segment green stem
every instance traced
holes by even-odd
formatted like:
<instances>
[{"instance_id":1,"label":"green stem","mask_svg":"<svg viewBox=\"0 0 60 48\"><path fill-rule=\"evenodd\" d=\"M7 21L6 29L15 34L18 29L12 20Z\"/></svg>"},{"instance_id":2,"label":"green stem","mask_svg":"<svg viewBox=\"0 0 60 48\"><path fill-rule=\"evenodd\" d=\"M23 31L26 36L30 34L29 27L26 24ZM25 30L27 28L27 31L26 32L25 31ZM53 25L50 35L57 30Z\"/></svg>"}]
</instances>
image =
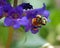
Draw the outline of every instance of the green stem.
<instances>
[{"instance_id":1,"label":"green stem","mask_svg":"<svg viewBox=\"0 0 60 48\"><path fill-rule=\"evenodd\" d=\"M14 5L12 6L16 7L18 3L18 0L14 0Z\"/></svg>"},{"instance_id":2,"label":"green stem","mask_svg":"<svg viewBox=\"0 0 60 48\"><path fill-rule=\"evenodd\" d=\"M12 42L13 34L14 30L13 27L9 27L8 37L7 41L6 48L10 48L11 42ZM18 0L14 0L14 2L13 6L16 7L18 2Z\"/></svg>"},{"instance_id":3,"label":"green stem","mask_svg":"<svg viewBox=\"0 0 60 48\"><path fill-rule=\"evenodd\" d=\"M13 27L9 27L9 29L7 41L6 48L10 48L10 47L12 40L14 30Z\"/></svg>"}]
</instances>

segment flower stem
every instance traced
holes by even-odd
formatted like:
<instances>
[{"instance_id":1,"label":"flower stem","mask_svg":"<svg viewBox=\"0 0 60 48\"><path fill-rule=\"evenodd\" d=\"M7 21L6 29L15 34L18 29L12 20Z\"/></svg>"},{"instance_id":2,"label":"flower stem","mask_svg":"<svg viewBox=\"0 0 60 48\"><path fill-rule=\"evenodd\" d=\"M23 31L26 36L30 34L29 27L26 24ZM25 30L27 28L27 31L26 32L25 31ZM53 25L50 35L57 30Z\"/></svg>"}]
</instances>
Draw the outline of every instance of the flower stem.
<instances>
[{"instance_id":1,"label":"flower stem","mask_svg":"<svg viewBox=\"0 0 60 48\"><path fill-rule=\"evenodd\" d=\"M9 28L8 37L7 41L6 48L10 48L13 36L13 34L14 30L12 26L10 27ZM16 7L17 5L18 0L14 0L14 2L13 6Z\"/></svg>"},{"instance_id":2,"label":"flower stem","mask_svg":"<svg viewBox=\"0 0 60 48\"><path fill-rule=\"evenodd\" d=\"M18 0L14 0L14 5L12 6L16 7L18 2Z\"/></svg>"},{"instance_id":3,"label":"flower stem","mask_svg":"<svg viewBox=\"0 0 60 48\"><path fill-rule=\"evenodd\" d=\"M10 48L11 42L12 42L13 34L14 30L13 27L9 27L8 38L6 46L6 48Z\"/></svg>"}]
</instances>

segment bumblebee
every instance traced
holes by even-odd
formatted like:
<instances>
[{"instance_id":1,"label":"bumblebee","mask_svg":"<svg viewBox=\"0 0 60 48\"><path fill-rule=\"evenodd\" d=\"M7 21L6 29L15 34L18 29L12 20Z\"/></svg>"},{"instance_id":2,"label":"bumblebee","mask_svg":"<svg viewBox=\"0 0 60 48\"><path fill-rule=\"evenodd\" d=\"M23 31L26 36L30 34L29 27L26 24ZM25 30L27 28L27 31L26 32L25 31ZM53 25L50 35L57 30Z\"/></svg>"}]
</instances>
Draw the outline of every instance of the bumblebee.
<instances>
[{"instance_id":1,"label":"bumblebee","mask_svg":"<svg viewBox=\"0 0 60 48\"><path fill-rule=\"evenodd\" d=\"M41 16L42 15L36 15L36 18L33 18L32 21L32 25L37 26L38 26L38 27L42 25L46 25L47 21L47 19L46 18Z\"/></svg>"}]
</instances>

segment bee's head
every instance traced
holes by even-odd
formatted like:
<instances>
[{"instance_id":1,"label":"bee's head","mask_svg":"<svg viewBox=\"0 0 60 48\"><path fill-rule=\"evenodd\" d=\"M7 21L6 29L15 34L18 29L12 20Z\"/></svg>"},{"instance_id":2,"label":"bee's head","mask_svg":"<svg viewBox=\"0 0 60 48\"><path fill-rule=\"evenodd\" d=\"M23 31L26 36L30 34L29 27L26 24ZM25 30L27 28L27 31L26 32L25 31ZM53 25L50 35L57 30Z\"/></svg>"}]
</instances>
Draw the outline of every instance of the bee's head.
<instances>
[{"instance_id":1,"label":"bee's head","mask_svg":"<svg viewBox=\"0 0 60 48\"><path fill-rule=\"evenodd\" d=\"M40 16L42 15L38 15L36 16L37 22L37 23L42 25L46 25L47 21L47 18L45 17Z\"/></svg>"}]
</instances>

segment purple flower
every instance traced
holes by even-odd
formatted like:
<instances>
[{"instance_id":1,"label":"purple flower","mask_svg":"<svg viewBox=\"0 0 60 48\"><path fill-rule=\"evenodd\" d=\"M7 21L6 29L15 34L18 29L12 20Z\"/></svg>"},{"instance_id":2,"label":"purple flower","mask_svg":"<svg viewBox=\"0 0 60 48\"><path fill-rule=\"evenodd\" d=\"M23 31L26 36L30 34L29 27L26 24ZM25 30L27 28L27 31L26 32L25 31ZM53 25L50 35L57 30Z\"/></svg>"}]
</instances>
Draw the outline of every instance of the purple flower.
<instances>
[{"instance_id":1,"label":"purple flower","mask_svg":"<svg viewBox=\"0 0 60 48\"><path fill-rule=\"evenodd\" d=\"M21 6L17 6L16 9L20 14L21 16L23 13L23 8Z\"/></svg>"},{"instance_id":2,"label":"purple flower","mask_svg":"<svg viewBox=\"0 0 60 48\"><path fill-rule=\"evenodd\" d=\"M0 0L0 6L5 6L7 2L8 1L2 0Z\"/></svg>"},{"instance_id":3,"label":"purple flower","mask_svg":"<svg viewBox=\"0 0 60 48\"><path fill-rule=\"evenodd\" d=\"M27 25L25 27L25 32L28 32L29 30L34 34L36 34L38 31L38 27L37 26L33 26L30 21L29 21Z\"/></svg>"},{"instance_id":4,"label":"purple flower","mask_svg":"<svg viewBox=\"0 0 60 48\"><path fill-rule=\"evenodd\" d=\"M43 6L44 7L37 9L29 10L23 11L26 13L26 17L27 17L29 21L28 25L26 25L25 30L27 33L29 30L34 34L36 34L39 30L40 27L41 29L41 25L45 25L49 16L49 14L50 14L48 10L46 10L46 7L44 3Z\"/></svg>"},{"instance_id":5,"label":"purple flower","mask_svg":"<svg viewBox=\"0 0 60 48\"><path fill-rule=\"evenodd\" d=\"M7 13L13 8L10 3L6 3L5 7L4 5L3 8L4 12Z\"/></svg>"},{"instance_id":6,"label":"purple flower","mask_svg":"<svg viewBox=\"0 0 60 48\"><path fill-rule=\"evenodd\" d=\"M18 19L19 24L23 26L27 26L29 22L30 21L26 18L28 17L22 17L22 19Z\"/></svg>"},{"instance_id":7,"label":"purple flower","mask_svg":"<svg viewBox=\"0 0 60 48\"><path fill-rule=\"evenodd\" d=\"M19 27L21 26L26 26L28 23L28 21L26 17L24 17L14 20L11 18L7 17L6 19L5 17L4 25L7 26L11 26L15 29L21 28Z\"/></svg>"},{"instance_id":8,"label":"purple flower","mask_svg":"<svg viewBox=\"0 0 60 48\"><path fill-rule=\"evenodd\" d=\"M38 9L34 9L25 11L26 13L27 18L30 19L28 18L33 18L37 16L35 15L40 15L46 17L47 19L49 15L49 11L47 9L46 11L46 6L43 2L43 7Z\"/></svg>"},{"instance_id":9,"label":"purple flower","mask_svg":"<svg viewBox=\"0 0 60 48\"><path fill-rule=\"evenodd\" d=\"M8 7L10 6L10 2L9 4L6 0L0 0L0 7L4 7L2 8ZM7 9L9 8L5 8Z\"/></svg>"},{"instance_id":10,"label":"purple flower","mask_svg":"<svg viewBox=\"0 0 60 48\"><path fill-rule=\"evenodd\" d=\"M39 27L34 26L30 23L27 23L29 24L25 26L25 32L28 32L29 30L34 34L35 34L39 31L38 28Z\"/></svg>"},{"instance_id":11,"label":"purple flower","mask_svg":"<svg viewBox=\"0 0 60 48\"><path fill-rule=\"evenodd\" d=\"M49 17L50 13L48 10L46 10L43 12L43 17L44 15L47 19Z\"/></svg>"},{"instance_id":12,"label":"purple flower","mask_svg":"<svg viewBox=\"0 0 60 48\"><path fill-rule=\"evenodd\" d=\"M7 17L6 17L4 21L4 25L7 26L11 26L13 24L13 20L11 18Z\"/></svg>"},{"instance_id":13,"label":"purple flower","mask_svg":"<svg viewBox=\"0 0 60 48\"><path fill-rule=\"evenodd\" d=\"M18 9L18 8L13 8L13 9L11 9L11 11L8 13L9 16L8 16L5 18L4 24L5 26L13 26L14 29L17 29L20 28L20 26L26 26L26 24L28 24L28 21L26 17L22 17L22 13L20 12L23 11L23 10L20 9L20 8ZM20 9L20 10L19 10ZM20 10L21 10L21 11Z\"/></svg>"},{"instance_id":14,"label":"purple flower","mask_svg":"<svg viewBox=\"0 0 60 48\"><path fill-rule=\"evenodd\" d=\"M8 12L8 16L13 19L23 18L22 17L23 12L22 14L23 10L20 8L13 8ZM19 9L20 9L20 10L19 11Z\"/></svg>"},{"instance_id":15,"label":"purple flower","mask_svg":"<svg viewBox=\"0 0 60 48\"><path fill-rule=\"evenodd\" d=\"M6 16L7 16L9 11L13 8L12 7L10 4L11 3L9 3L5 0L0 0L0 16L3 16L1 17Z\"/></svg>"},{"instance_id":16,"label":"purple flower","mask_svg":"<svg viewBox=\"0 0 60 48\"><path fill-rule=\"evenodd\" d=\"M29 30L34 34L35 34L40 30L38 29L42 27L41 26L46 24L47 22L47 18L48 20L49 14L50 14L48 10L46 10L46 7L44 3L42 8L29 10L24 11L22 7L21 6L17 6L16 8L11 7L11 5L10 4L6 4L6 6L2 6L5 8L3 10L6 12L8 12L8 16L5 18L4 25L7 26L11 26L15 29L17 29L21 27L22 26L26 27L25 28L25 31L28 32ZM10 10L8 10L9 7ZM0 15L2 14L1 12ZM22 15L25 14L24 16ZM6 10L6 8L7 8L7 9ZM2 13L2 10L1 11Z\"/></svg>"},{"instance_id":17,"label":"purple flower","mask_svg":"<svg viewBox=\"0 0 60 48\"><path fill-rule=\"evenodd\" d=\"M31 29L31 31L34 35L35 34L39 31L37 27L33 26Z\"/></svg>"},{"instance_id":18,"label":"purple flower","mask_svg":"<svg viewBox=\"0 0 60 48\"><path fill-rule=\"evenodd\" d=\"M0 9L0 18L3 14L3 10L1 6Z\"/></svg>"},{"instance_id":19,"label":"purple flower","mask_svg":"<svg viewBox=\"0 0 60 48\"><path fill-rule=\"evenodd\" d=\"M7 17L6 19L5 17L4 25L7 26L11 26L15 29L20 28L20 26L17 20L13 20L12 18Z\"/></svg>"}]
</instances>

